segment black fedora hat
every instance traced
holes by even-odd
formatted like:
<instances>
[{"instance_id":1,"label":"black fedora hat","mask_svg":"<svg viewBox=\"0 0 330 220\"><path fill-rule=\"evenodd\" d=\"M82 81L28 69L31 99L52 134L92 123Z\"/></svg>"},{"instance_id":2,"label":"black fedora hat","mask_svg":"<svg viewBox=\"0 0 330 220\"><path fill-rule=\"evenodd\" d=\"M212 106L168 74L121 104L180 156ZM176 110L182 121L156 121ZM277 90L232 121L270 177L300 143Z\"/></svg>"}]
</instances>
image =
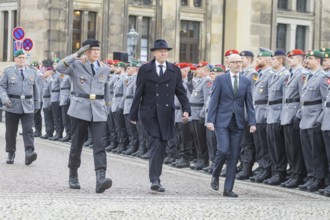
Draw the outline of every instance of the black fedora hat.
<instances>
[{"instance_id":1,"label":"black fedora hat","mask_svg":"<svg viewBox=\"0 0 330 220\"><path fill-rule=\"evenodd\" d=\"M173 49L171 48L169 48L167 43L166 41L162 39L159 39L154 42L154 47L149 50L153 51L159 49L167 49L169 51Z\"/></svg>"}]
</instances>

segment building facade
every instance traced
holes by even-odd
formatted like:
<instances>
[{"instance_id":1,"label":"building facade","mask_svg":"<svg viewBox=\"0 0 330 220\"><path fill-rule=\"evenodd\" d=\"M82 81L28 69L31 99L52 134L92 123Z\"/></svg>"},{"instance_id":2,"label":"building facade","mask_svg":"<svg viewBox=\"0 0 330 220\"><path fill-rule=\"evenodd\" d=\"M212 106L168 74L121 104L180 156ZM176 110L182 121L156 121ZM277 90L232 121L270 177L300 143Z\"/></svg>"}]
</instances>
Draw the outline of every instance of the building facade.
<instances>
[{"instance_id":1,"label":"building facade","mask_svg":"<svg viewBox=\"0 0 330 220\"><path fill-rule=\"evenodd\" d=\"M166 39L173 50L170 54L170 61L186 61L195 63L206 60L214 64L223 62L223 54L227 49L250 50L257 53L259 47L265 47L273 49L280 48L287 50L298 48L305 50L315 48L330 47L330 39L328 21L330 17L330 4L326 4L326 0L92 0L0 0L0 62L12 61L15 43L12 34L13 28L19 26L25 29L25 37L33 40L33 50L27 52L32 60L53 59L57 57L61 58L78 50L85 39L94 38L101 40L102 50L102 59L113 58L113 52L127 52L127 33L133 28L139 35L135 48L135 59L146 61L152 58L150 50L154 41L159 38Z\"/></svg>"}]
</instances>

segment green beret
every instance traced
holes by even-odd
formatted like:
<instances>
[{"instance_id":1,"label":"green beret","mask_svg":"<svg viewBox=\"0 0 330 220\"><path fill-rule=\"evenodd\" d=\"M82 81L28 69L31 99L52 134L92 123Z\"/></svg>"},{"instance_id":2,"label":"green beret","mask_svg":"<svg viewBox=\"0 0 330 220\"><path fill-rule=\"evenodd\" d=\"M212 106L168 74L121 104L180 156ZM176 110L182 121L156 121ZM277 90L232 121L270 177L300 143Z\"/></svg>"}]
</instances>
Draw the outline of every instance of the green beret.
<instances>
[{"instance_id":1,"label":"green beret","mask_svg":"<svg viewBox=\"0 0 330 220\"><path fill-rule=\"evenodd\" d=\"M326 52L323 53L323 58L330 58L330 51Z\"/></svg>"},{"instance_id":2,"label":"green beret","mask_svg":"<svg viewBox=\"0 0 330 220\"><path fill-rule=\"evenodd\" d=\"M59 58L55 58L54 61L55 63L59 63L60 61L60 59Z\"/></svg>"},{"instance_id":3,"label":"green beret","mask_svg":"<svg viewBox=\"0 0 330 220\"><path fill-rule=\"evenodd\" d=\"M124 62L119 62L115 65L118 67L125 67L128 65Z\"/></svg>"},{"instance_id":4,"label":"green beret","mask_svg":"<svg viewBox=\"0 0 330 220\"><path fill-rule=\"evenodd\" d=\"M17 57L21 55L25 55L25 52L22 50L17 50L14 55L14 57Z\"/></svg>"},{"instance_id":5,"label":"green beret","mask_svg":"<svg viewBox=\"0 0 330 220\"><path fill-rule=\"evenodd\" d=\"M268 51L261 51L258 55L258 57L272 57L272 53Z\"/></svg>"},{"instance_id":6,"label":"green beret","mask_svg":"<svg viewBox=\"0 0 330 220\"><path fill-rule=\"evenodd\" d=\"M323 58L323 53L317 50L314 50L309 52L306 54L306 58L307 57L313 56L319 58Z\"/></svg>"},{"instance_id":7,"label":"green beret","mask_svg":"<svg viewBox=\"0 0 330 220\"><path fill-rule=\"evenodd\" d=\"M323 52L330 52L330 48L321 48L320 51Z\"/></svg>"},{"instance_id":8,"label":"green beret","mask_svg":"<svg viewBox=\"0 0 330 220\"><path fill-rule=\"evenodd\" d=\"M133 67L138 67L139 66L139 62L137 61L131 61L128 66Z\"/></svg>"},{"instance_id":9,"label":"green beret","mask_svg":"<svg viewBox=\"0 0 330 220\"><path fill-rule=\"evenodd\" d=\"M32 63L31 61L31 66L34 67L38 67L39 66L38 61L33 61Z\"/></svg>"},{"instance_id":10,"label":"green beret","mask_svg":"<svg viewBox=\"0 0 330 220\"><path fill-rule=\"evenodd\" d=\"M224 72L223 68L222 68L219 66L214 66L211 70L211 72Z\"/></svg>"}]
</instances>

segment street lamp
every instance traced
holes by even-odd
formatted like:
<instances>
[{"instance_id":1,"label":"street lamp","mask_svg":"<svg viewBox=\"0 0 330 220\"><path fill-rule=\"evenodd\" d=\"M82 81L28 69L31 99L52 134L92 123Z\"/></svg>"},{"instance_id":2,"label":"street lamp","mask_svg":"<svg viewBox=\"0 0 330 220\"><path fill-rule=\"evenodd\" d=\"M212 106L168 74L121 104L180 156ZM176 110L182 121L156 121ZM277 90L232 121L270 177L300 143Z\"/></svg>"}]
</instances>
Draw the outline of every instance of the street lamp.
<instances>
[{"instance_id":1,"label":"street lamp","mask_svg":"<svg viewBox=\"0 0 330 220\"><path fill-rule=\"evenodd\" d=\"M128 33L126 34L127 36L127 44L128 60L130 62L135 59L135 55L137 42L138 41L139 33L137 33L133 27L132 25L132 27Z\"/></svg>"}]
</instances>

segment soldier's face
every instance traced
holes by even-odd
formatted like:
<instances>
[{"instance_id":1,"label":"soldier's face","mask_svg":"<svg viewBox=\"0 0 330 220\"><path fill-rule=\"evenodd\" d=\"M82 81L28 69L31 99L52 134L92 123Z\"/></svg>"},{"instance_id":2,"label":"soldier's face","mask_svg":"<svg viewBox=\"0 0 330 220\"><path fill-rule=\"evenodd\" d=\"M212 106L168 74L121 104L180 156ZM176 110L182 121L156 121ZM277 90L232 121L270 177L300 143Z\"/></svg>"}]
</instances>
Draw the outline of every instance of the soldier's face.
<instances>
[{"instance_id":1,"label":"soldier's face","mask_svg":"<svg viewBox=\"0 0 330 220\"><path fill-rule=\"evenodd\" d=\"M323 69L327 71L330 70L330 58L324 58L323 61L322 65Z\"/></svg>"},{"instance_id":2,"label":"soldier's face","mask_svg":"<svg viewBox=\"0 0 330 220\"><path fill-rule=\"evenodd\" d=\"M250 61L246 56L242 56L242 62L243 60L242 67L242 68L246 68L248 65L249 67Z\"/></svg>"},{"instance_id":3,"label":"soldier's face","mask_svg":"<svg viewBox=\"0 0 330 220\"><path fill-rule=\"evenodd\" d=\"M133 75L136 71L136 67L127 67L127 73L129 76Z\"/></svg>"},{"instance_id":4,"label":"soldier's face","mask_svg":"<svg viewBox=\"0 0 330 220\"><path fill-rule=\"evenodd\" d=\"M310 56L306 58L306 64L308 69L314 69L318 66L320 62L318 58L317 60L314 56Z\"/></svg>"},{"instance_id":5,"label":"soldier's face","mask_svg":"<svg viewBox=\"0 0 330 220\"><path fill-rule=\"evenodd\" d=\"M14 59L16 63L17 66L19 67L23 67L26 63L26 55L19 55L18 57L14 57L16 58Z\"/></svg>"},{"instance_id":6,"label":"soldier's face","mask_svg":"<svg viewBox=\"0 0 330 220\"><path fill-rule=\"evenodd\" d=\"M89 61L93 62L97 60L99 60L100 56L100 47L91 47L91 49L86 51L85 53L86 57Z\"/></svg>"},{"instance_id":7,"label":"soldier's face","mask_svg":"<svg viewBox=\"0 0 330 220\"><path fill-rule=\"evenodd\" d=\"M289 67L295 67L299 64L301 63L302 59L301 57L297 56L292 56L287 58Z\"/></svg>"},{"instance_id":8,"label":"soldier's face","mask_svg":"<svg viewBox=\"0 0 330 220\"><path fill-rule=\"evenodd\" d=\"M154 56L157 61L158 62L162 64L163 63L167 60L168 56L168 50L166 49L156 49L158 50L154 50L153 53Z\"/></svg>"}]
</instances>

